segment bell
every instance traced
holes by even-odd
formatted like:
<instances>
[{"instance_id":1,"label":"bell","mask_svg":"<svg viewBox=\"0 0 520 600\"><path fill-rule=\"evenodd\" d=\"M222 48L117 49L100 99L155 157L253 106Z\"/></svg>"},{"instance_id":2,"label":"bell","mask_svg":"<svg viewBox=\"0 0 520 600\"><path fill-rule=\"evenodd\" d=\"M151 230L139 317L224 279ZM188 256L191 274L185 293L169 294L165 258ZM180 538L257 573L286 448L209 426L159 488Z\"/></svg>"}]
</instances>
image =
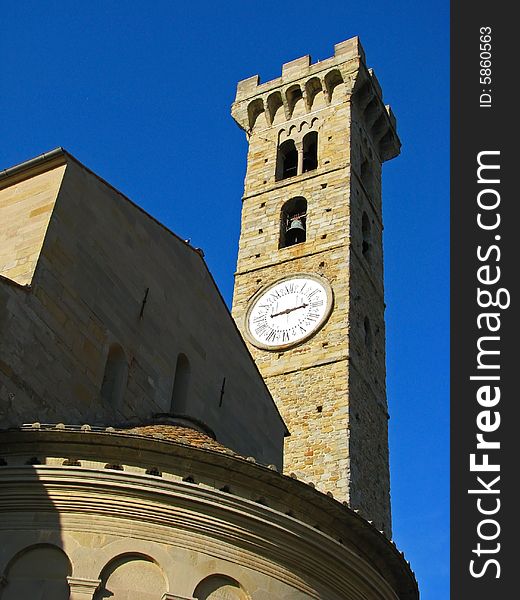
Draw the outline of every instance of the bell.
<instances>
[{"instance_id":1,"label":"bell","mask_svg":"<svg viewBox=\"0 0 520 600\"><path fill-rule=\"evenodd\" d=\"M291 221L290 227L286 231L286 245L291 245L305 241L306 237L306 232L302 220L296 218Z\"/></svg>"}]
</instances>

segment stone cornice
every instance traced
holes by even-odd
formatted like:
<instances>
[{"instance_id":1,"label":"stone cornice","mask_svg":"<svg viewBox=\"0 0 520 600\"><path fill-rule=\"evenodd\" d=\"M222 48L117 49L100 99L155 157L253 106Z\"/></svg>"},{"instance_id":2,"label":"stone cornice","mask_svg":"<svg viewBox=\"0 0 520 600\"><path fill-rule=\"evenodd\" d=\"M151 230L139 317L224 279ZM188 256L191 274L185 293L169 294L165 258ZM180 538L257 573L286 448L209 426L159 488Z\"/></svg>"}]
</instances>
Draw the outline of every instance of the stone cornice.
<instances>
[{"instance_id":1,"label":"stone cornice","mask_svg":"<svg viewBox=\"0 0 520 600\"><path fill-rule=\"evenodd\" d=\"M290 563L292 572L303 569L305 574L331 569L330 576L345 593L353 576L363 587L377 580L381 598L393 598L395 592L401 600L416 598L416 582L408 565L392 543L366 521L342 504L303 483L243 458L221 454L164 440L111 433L47 430L9 431L0 433L3 457L8 464L0 469L1 512L16 513L23 504L25 510L35 502L49 505L61 515L71 515L85 528L90 520L82 515L113 516L141 524L142 531L152 524L151 535L157 537L160 527L175 528L177 538L188 544L199 534L210 534L215 541L215 552L221 552L222 544L247 549L258 569L258 553L262 554L267 565ZM146 470L153 466L161 470L162 477L147 475ZM61 466L67 457L80 461L80 466ZM117 462L123 470L111 470L103 467ZM39 458L40 466L24 465L33 458ZM46 492L38 495L38 488Z\"/></svg>"},{"instance_id":2,"label":"stone cornice","mask_svg":"<svg viewBox=\"0 0 520 600\"><path fill-rule=\"evenodd\" d=\"M330 588L342 598L356 598L360 590L371 590L370 596L389 600L395 597L392 589L380 574L352 549L343 546L326 534L302 522L250 500L189 484L158 480L154 485L131 473L75 468L68 469L38 466L36 480L33 470L25 467L4 470L2 499L0 505L2 514L17 513L22 505L25 511L40 512L56 511L60 516L61 527L67 526L75 530L119 534L126 529L124 521L131 521L132 536L174 545L226 559L279 579L313 597L319 581L327 581ZM24 528L24 523L10 517L6 527Z\"/></svg>"}]
</instances>

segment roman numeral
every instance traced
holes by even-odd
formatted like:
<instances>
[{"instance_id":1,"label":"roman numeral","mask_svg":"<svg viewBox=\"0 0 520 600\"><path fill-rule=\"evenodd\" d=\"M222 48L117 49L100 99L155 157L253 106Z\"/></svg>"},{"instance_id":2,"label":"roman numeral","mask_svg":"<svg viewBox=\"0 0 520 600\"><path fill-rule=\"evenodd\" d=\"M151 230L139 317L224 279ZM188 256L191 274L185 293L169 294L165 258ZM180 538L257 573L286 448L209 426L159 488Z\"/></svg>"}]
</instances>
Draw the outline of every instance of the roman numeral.
<instances>
[{"instance_id":1,"label":"roman numeral","mask_svg":"<svg viewBox=\"0 0 520 600\"><path fill-rule=\"evenodd\" d=\"M276 337L276 333L272 328L265 338L267 342L274 341Z\"/></svg>"},{"instance_id":2,"label":"roman numeral","mask_svg":"<svg viewBox=\"0 0 520 600\"><path fill-rule=\"evenodd\" d=\"M268 325L264 323L265 324L263 324L255 329L255 332L257 336L262 336L264 332L268 329L269 329Z\"/></svg>"}]
</instances>

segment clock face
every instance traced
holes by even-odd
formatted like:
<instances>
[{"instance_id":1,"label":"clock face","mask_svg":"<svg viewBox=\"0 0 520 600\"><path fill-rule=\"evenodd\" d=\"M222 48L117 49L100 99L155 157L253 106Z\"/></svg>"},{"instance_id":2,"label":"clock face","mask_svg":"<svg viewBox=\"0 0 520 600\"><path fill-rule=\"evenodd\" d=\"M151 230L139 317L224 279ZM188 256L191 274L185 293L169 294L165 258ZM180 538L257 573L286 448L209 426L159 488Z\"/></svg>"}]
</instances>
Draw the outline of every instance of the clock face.
<instances>
[{"instance_id":1,"label":"clock face","mask_svg":"<svg viewBox=\"0 0 520 600\"><path fill-rule=\"evenodd\" d=\"M266 349L277 349L293 345L306 339L318 330L327 318L332 308L332 291L327 281L313 275L301 274L282 279L263 290L255 297L246 315L246 327L247 337L255 346Z\"/></svg>"}]
</instances>

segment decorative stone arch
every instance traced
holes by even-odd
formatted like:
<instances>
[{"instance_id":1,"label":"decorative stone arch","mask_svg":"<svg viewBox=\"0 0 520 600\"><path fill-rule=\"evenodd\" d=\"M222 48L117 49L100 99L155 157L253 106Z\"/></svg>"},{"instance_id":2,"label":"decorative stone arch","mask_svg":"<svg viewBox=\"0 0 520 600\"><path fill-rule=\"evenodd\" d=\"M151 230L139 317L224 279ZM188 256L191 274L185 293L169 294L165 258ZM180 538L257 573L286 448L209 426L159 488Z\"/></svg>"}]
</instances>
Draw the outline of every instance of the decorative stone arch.
<instances>
[{"instance_id":1,"label":"decorative stone arch","mask_svg":"<svg viewBox=\"0 0 520 600\"><path fill-rule=\"evenodd\" d=\"M198 583L193 593L194 600L249 600L251 598L240 583L235 579L227 575L219 574L214 574L206 577Z\"/></svg>"},{"instance_id":2,"label":"decorative stone arch","mask_svg":"<svg viewBox=\"0 0 520 600\"><path fill-rule=\"evenodd\" d=\"M377 148L378 147L379 142L383 136L387 133L388 129L387 115L383 112L381 112L373 124L370 131L371 136Z\"/></svg>"},{"instance_id":3,"label":"decorative stone arch","mask_svg":"<svg viewBox=\"0 0 520 600\"><path fill-rule=\"evenodd\" d=\"M380 138L377 150L380 157L385 157L386 154L391 155L394 145L394 135L391 129L388 129L384 135Z\"/></svg>"},{"instance_id":4,"label":"decorative stone arch","mask_svg":"<svg viewBox=\"0 0 520 600\"><path fill-rule=\"evenodd\" d=\"M338 94L344 86L344 81L340 71L337 69L335 69L330 71L326 74L324 79L328 97L331 103L336 100L339 94Z\"/></svg>"},{"instance_id":5,"label":"decorative stone arch","mask_svg":"<svg viewBox=\"0 0 520 600\"><path fill-rule=\"evenodd\" d=\"M302 106L304 102L302 89L299 84L294 84L287 88L285 93L287 102L288 110L288 119L292 118L295 112L296 107L301 102Z\"/></svg>"},{"instance_id":6,"label":"decorative stone arch","mask_svg":"<svg viewBox=\"0 0 520 600\"><path fill-rule=\"evenodd\" d=\"M279 130L275 174L275 180L279 181L317 168L318 138L319 119L316 117L311 120L307 119L302 119L302 121L292 124L289 128L283 128ZM303 140L308 136L309 132L313 132L312 136L307 139L307 144ZM313 160L309 159L312 151Z\"/></svg>"},{"instance_id":7,"label":"decorative stone arch","mask_svg":"<svg viewBox=\"0 0 520 600\"><path fill-rule=\"evenodd\" d=\"M267 97L268 119L270 125L285 121L285 110L283 104L282 96L280 90L272 93Z\"/></svg>"},{"instance_id":8,"label":"decorative stone arch","mask_svg":"<svg viewBox=\"0 0 520 600\"><path fill-rule=\"evenodd\" d=\"M287 136L290 137L295 138L296 135L297 137L298 128L297 124L292 124L289 128Z\"/></svg>"},{"instance_id":9,"label":"decorative stone arch","mask_svg":"<svg viewBox=\"0 0 520 600\"><path fill-rule=\"evenodd\" d=\"M353 96L353 100L358 107L362 113L366 107L371 100L374 94L373 90L372 85L369 79L358 78L355 84Z\"/></svg>"},{"instance_id":10,"label":"decorative stone arch","mask_svg":"<svg viewBox=\"0 0 520 600\"><path fill-rule=\"evenodd\" d=\"M84 561L84 548L80 546L70 551L69 555L73 565L73 577L80 579L93 580L99 580L102 573L106 566L111 563L119 557L127 555L136 555L146 557L160 567L166 576L174 574L179 567L168 552L159 544L136 538L115 539L105 546L98 548L89 557L89 562ZM171 581L167 579L168 589L171 589ZM65 535L65 540L69 546L67 533Z\"/></svg>"},{"instance_id":11,"label":"decorative stone arch","mask_svg":"<svg viewBox=\"0 0 520 600\"><path fill-rule=\"evenodd\" d=\"M2 578L4 584L0 590L0 599L5 600L18 600L22 598L30 598L36 596L44 600L69 600L70 594L69 579L72 573L72 563L63 549L58 545L47 543L37 543L25 547L20 550L9 560Z\"/></svg>"},{"instance_id":12,"label":"decorative stone arch","mask_svg":"<svg viewBox=\"0 0 520 600\"><path fill-rule=\"evenodd\" d=\"M363 118L365 121L366 126L369 130L381 114L380 104L379 99L374 95L363 111Z\"/></svg>"},{"instance_id":13,"label":"decorative stone arch","mask_svg":"<svg viewBox=\"0 0 520 600\"><path fill-rule=\"evenodd\" d=\"M157 561L147 553L128 551L112 558L103 568L99 574L100 584L94 595L92 600L102 600L109 597L115 600L126 600L128 592L143 600L154 600L162 598L168 592L169 584L166 574Z\"/></svg>"},{"instance_id":14,"label":"decorative stone arch","mask_svg":"<svg viewBox=\"0 0 520 600\"><path fill-rule=\"evenodd\" d=\"M0 557L0 580L1 582L2 573L6 573L8 565L13 558L30 547L34 546L41 545L40 536L36 532L28 530L29 531L20 532L15 536L11 536L9 543ZM47 530L45 544L58 547L62 550L69 556L74 568L74 562L72 559L69 542L65 545L62 534L58 529Z\"/></svg>"},{"instance_id":15,"label":"decorative stone arch","mask_svg":"<svg viewBox=\"0 0 520 600\"><path fill-rule=\"evenodd\" d=\"M262 98L257 98L249 104L247 108L249 129L253 130L258 121L259 116L263 113L265 114L265 110L263 100Z\"/></svg>"},{"instance_id":16,"label":"decorative stone arch","mask_svg":"<svg viewBox=\"0 0 520 600\"><path fill-rule=\"evenodd\" d=\"M298 127L298 133L300 133L306 131L310 129L310 126L307 120L302 120Z\"/></svg>"},{"instance_id":17,"label":"decorative stone arch","mask_svg":"<svg viewBox=\"0 0 520 600\"><path fill-rule=\"evenodd\" d=\"M318 109L326 106L326 98L324 92L322 81L319 77L313 77L305 83L305 85L307 106L309 111Z\"/></svg>"}]
</instances>

